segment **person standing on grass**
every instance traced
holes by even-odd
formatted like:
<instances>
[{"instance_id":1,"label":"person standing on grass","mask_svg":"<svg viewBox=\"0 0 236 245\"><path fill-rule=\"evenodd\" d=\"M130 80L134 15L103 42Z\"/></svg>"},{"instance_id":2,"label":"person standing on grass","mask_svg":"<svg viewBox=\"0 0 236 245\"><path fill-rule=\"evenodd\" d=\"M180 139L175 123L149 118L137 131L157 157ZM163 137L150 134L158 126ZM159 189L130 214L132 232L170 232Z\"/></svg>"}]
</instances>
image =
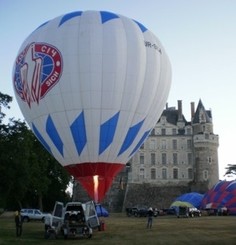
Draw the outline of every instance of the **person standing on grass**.
<instances>
[{"instance_id":1,"label":"person standing on grass","mask_svg":"<svg viewBox=\"0 0 236 245\"><path fill-rule=\"evenodd\" d=\"M16 236L19 237L22 235L22 223L20 211L16 211L15 214L15 218L16 232Z\"/></svg>"},{"instance_id":2,"label":"person standing on grass","mask_svg":"<svg viewBox=\"0 0 236 245\"><path fill-rule=\"evenodd\" d=\"M151 229L152 227L153 218L154 214L152 207L151 206L148 210L147 215L148 218L147 223L147 229Z\"/></svg>"}]
</instances>

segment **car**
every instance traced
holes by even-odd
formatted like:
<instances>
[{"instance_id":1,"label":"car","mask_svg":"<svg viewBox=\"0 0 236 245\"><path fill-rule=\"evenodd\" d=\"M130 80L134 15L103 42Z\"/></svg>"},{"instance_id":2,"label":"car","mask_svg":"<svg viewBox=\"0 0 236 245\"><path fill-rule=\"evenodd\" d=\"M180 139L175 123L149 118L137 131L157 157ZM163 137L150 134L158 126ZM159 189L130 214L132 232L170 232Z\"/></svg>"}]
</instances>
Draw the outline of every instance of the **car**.
<instances>
[{"instance_id":1,"label":"car","mask_svg":"<svg viewBox=\"0 0 236 245\"><path fill-rule=\"evenodd\" d=\"M133 213L133 209L131 208L126 208L126 213L128 217L130 217L134 215Z\"/></svg>"},{"instance_id":2,"label":"car","mask_svg":"<svg viewBox=\"0 0 236 245\"><path fill-rule=\"evenodd\" d=\"M24 222L28 222L32 220L40 221L44 222L46 216L49 215L49 214L41 212L39 209L21 209L21 213L22 221Z\"/></svg>"},{"instance_id":3,"label":"car","mask_svg":"<svg viewBox=\"0 0 236 245\"><path fill-rule=\"evenodd\" d=\"M131 208L126 208L127 217L128 216L143 217L147 217L147 215L148 209L145 207L133 207Z\"/></svg>"},{"instance_id":4,"label":"car","mask_svg":"<svg viewBox=\"0 0 236 245\"><path fill-rule=\"evenodd\" d=\"M159 213L161 215L176 215L176 211L175 208L171 207L172 208L165 208L160 210Z\"/></svg>"},{"instance_id":5,"label":"car","mask_svg":"<svg viewBox=\"0 0 236 245\"><path fill-rule=\"evenodd\" d=\"M201 211L194 207L190 207L188 211L189 217L197 217L195 216L200 217L201 215Z\"/></svg>"},{"instance_id":6,"label":"car","mask_svg":"<svg viewBox=\"0 0 236 245\"><path fill-rule=\"evenodd\" d=\"M147 217L148 211L148 209L144 207L140 207L142 208L138 208L136 216L139 217Z\"/></svg>"}]
</instances>

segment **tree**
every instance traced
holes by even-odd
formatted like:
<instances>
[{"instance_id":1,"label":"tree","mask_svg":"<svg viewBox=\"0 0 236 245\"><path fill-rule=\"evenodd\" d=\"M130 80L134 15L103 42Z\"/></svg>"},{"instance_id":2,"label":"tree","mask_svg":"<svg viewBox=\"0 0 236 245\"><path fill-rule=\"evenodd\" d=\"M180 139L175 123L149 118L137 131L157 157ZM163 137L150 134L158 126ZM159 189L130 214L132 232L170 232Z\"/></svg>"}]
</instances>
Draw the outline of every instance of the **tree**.
<instances>
[{"instance_id":1,"label":"tree","mask_svg":"<svg viewBox=\"0 0 236 245\"><path fill-rule=\"evenodd\" d=\"M21 206L21 201L24 195L28 188L29 184L29 179L30 177L29 172L28 161L31 149L31 143L28 137L29 131L25 123L20 121L16 121L11 119L9 123L2 128L0 138L0 153L1 151L0 160L0 185L1 201L7 204L6 200L18 203L19 206Z\"/></svg>"},{"instance_id":2,"label":"tree","mask_svg":"<svg viewBox=\"0 0 236 245\"><path fill-rule=\"evenodd\" d=\"M66 191L67 186L70 180L70 176L65 171L61 165L47 152L35 137L32 132L25 123L19 120L9 119L9 123L5 124L2 122L6 115L0 110L0 192L0 207L16 208L20 208L24 205L43 209L43 205L47 205L47 209L51 209L55 201L55 199L49 203L47 199L53 197L59 197L62 199L56 199L63 201L67 198ZM13 98L0 92L0 108L4 107L4 108L8 109L10 108L9 104Z\"/></svg>"},{"instance_id":3,"label":"tree","mask_svg":"<svg viewBox=\"0 0 236 245\"><path fill-rule=\"evenodd\" d=\"M6 94L4 94L0 92L0 122L1 124L2 120L5 116L6 115L2 112L1 108L4 107L8 109L10 109L9 103L12 102L13 98L12 100L12 97Z\"/></svg>"},{"instance_id":4,"label":"tree","mask_svg":"<svg viewBox=\"0 0 236 245\"><path fill-rule=\"evenodd\" d=\"M34 139L32 140L33 144L33 150L30 157L30 164L29 162L30 170L30 188L28 190L24 199L26 205L31 206L36 206L42 210L44 209L51 210L56 200L64 201L68 199L66 192L67 186L70 180L70 176L65 170L42 146L37 139L33 135Z\"/></svg>"}]
</instances>

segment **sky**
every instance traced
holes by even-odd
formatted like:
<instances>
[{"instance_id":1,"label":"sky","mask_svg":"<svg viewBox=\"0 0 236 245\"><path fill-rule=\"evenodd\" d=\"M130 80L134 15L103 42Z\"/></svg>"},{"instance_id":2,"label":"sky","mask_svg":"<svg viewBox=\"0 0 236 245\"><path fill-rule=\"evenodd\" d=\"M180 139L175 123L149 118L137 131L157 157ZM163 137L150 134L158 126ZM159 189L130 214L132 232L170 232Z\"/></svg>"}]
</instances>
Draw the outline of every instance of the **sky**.
<instances>
[{"instance_id":1,"label":"sky","mask_svg":"<svg viewBox=\"0 0 236 245\"><path fill-rule=\"evenodd\" d=\"M212 110L214 133L219 135L219 147L218 151L220 179L224 179L225 167L229 164L236 164L234 153L234 143L236 136L235 126L236 118L236 45L236 0L230 0L39 0L0 0L0 91L13 97L10 110L2 110L9 118L24 119L15 99L12 83L12 71L14 62L21 45L31 32L43 23L58 16L74 11L97 10L104 10L127 16L140 22L155 34L160 40L169 56L172 68L172 84L168 99L168 105L177 107L177 101L182 99L183 113L186 119L190 122L190 103L194 102L196 108L200 99L207 110Z\"/></svg>"}]
</instances>

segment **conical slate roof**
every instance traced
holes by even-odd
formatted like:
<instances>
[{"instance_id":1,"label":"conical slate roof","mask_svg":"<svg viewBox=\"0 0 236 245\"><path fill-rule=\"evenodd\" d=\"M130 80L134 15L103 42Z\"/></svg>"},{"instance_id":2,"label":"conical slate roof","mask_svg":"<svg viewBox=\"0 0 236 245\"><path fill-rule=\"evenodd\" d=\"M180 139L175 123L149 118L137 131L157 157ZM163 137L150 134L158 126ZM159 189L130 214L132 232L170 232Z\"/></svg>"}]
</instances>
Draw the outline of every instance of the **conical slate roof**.
<instances>
[{"instance_id":1,"label":"conical slate roof","mask_svg":"<svg viewBox=\"0 0 236 245\"><path fill-rule=\"evenodd\" d=\"M209 110L205 110L204 106L200 98L197 108L197 109L194 115L192 123L194 124L198 123L202 123L200 122L202 121L206 123L212 123L212 118L211 111Z\"/></svg>"}]
</instances>

